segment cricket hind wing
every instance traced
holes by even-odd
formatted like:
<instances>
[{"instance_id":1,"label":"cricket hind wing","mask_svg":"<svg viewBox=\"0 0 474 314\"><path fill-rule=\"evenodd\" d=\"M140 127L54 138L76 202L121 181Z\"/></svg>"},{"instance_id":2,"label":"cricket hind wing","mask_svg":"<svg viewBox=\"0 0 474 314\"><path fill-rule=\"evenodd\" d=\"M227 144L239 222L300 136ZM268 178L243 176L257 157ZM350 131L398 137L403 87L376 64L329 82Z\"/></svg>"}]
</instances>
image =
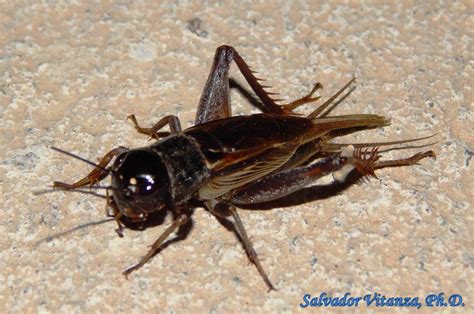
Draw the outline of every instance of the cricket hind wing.
<instances>
[{"instance_id":1,"label":"cricket hind wing","mask_svg":"<svg viewBox=\"0 0 474 314\"><path fill-rule=\"evenodd\" d=\"M390 123L389 119L379 115L371 114L355 114L353 115L344 115L310 119L312 120L313 126L312 130L305 135L304 142L307 143L315 140L323 142L327 142L333 138L364 130L372 129L389 125Z\"/></svg>"},{"instance_id":2,"label":"cricket hind wing","mask_svg":"<svg viewBox=\"0 0 474 314\"><path fill-rule=\"evenodd\" d=\"M397 145L417 142L425 140L430 139L438 135L439 134L433 134L428 136L409 139L407 140L400 140L380 142L360 143L329 143L331 142L319 143L322 149L329 152L340 151L344 147L353 146L360 149L365 148L377 147L377 148ZM415 145L410 145L406 146L398 147L387 148L382 150L378 149L378 153L383 153L391 151L411 149L419 148L423 148L431 146L438 142L431 142L427 144Z\"/></svg>"}]
</instances>

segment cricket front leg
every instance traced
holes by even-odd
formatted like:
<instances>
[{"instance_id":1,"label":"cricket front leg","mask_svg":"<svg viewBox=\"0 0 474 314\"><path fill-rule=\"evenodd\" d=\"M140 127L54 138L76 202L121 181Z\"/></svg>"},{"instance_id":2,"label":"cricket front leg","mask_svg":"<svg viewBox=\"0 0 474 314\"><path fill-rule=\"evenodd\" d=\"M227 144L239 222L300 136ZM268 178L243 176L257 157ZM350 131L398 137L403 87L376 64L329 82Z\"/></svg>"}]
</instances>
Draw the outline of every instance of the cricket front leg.
<instances>
[{"instance_id":1,"label":"cricket front leg","mask_svg":"<svg viewBox=\"0 0 474 314\"><path fill-rule=\"evenodd\" d=\"M113 217L118 227L115 231L121 239L124 235L124 226L121 222L120 220L123 216L123 212L120 211L119 208L113 198L110 197L109 192L110 191L106 190L106 197L105 212L107 217ZM112 212L109 211L109 209L112 209Z\"/></svg>"},{"instance_id":2,"label":"cricket front leg","mask_svg":"<svg viewBox=\"0 0 474 314\"><path fill-rule=\"evenodd\" d=\"M162 249L163 249L163 245L165 241L171 234L189 221L190 216L186 214L180 214L172 223L163 233L153 244L147 254L141 259L139 263L127 269L122 273L127 279L129 274L139 269L143 266L155 255ZM186 234L184 237L188 236Z\"/></svg>"},{"instance_id":3,"label":"cricket front leg","mask_svg":"<svg viewBox=\"0 0 474 314\"><path fill-rule=\"evenodd\" d=\"M119 155L124 152L128 151L128 148L122 147L118 147L108 152L104 157L103 157L92 171L86 176L75 183L69 184L62 182L58 181L54 181L53 187L68 190L76 189L85 186L92 186L107 177L110 172L106 167L110 162L113 158ZM70 154L66 152L55 148L55 150L59 151L66 154ZM73 156L76 158L78 156Z\"/></svg>"},{"instance_id":4,"label":"cricket front leg","mask_svg":"<svg viewBox=\"0 0 474 314\"><path fill-rule=\"evenodd\" d=\"M276 290L262 266L259 259L257 254L248 236L241 220L237 212L236 207L230 204L224 203L220 203L215 206L208 206L208 209L217 217L222 218L226 218L232 216L234 223L233 222L234 231L239 239L240 239L246 253L251 263L255 265L259 273L270 291L272 290Z\"/></svg>"}]
</instances>

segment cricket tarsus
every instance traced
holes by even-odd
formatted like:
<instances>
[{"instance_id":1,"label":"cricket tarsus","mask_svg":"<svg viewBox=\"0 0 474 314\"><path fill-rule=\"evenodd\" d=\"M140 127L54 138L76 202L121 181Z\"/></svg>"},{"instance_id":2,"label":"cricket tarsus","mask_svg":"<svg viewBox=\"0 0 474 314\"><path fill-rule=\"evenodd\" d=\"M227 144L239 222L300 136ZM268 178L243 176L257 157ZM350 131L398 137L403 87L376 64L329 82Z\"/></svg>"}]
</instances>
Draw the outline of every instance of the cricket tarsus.
<instances>
[{"instance_id":1,"label":"cricket tarsus","mask_svg":"<svg viewBox=\"0 0 474 314\"><path fill-rule=\"evenodd\" d=\"M106 206L113 209L111 215L118 224L117 233L122 236L124 226L121 221L140 223L148 222L152 214L173 213L173 221L158 238L144 257L137 264L122 272L126 276L141 268L154 256L177 239L182 240L186 237L181 231L192 222L191 216L195 207L203 207L214 215L222 225L234 232L241 243L250 261L256 268L269 290L275 290L256 253L238 214L237 208L258 208L265 204L294 202L294 196L300 194L309 200L322 199L342 191L362 178L375 177L375 171L385 168L416 165L422 159L435 156L433 151L422 152L407 158L381 160L382 151L378 147L407 143L429 138L375 143L354 143L352 151L347 152L349 144L332 143L334 139L344 135L389 125L389 120L382 116L373 114L328 115L354 90L350 87L355 77L306 117L293 111L300 106L318 100L320 96L312 96L323 86L317 82L308 94L285 105L278 105L261 81L234 48L226 45L217 48L211 70L204 87L197 109L194 126L182 131L178 117L171 115L166 116L150 127L141 127L133 114L129 116L137 132L148 136L155 141L149 146L133 149L118 147L110 151L96 164L78 156L59 149L53 149L94 166L93 170L83 178L72 184L55 181L54 187L66 190L74 190L87 186L92 187L110 175L112 183L106 191ZM244 116L232 116L229 88L229 73L232 62L236 65L258 99L258 107L263 113ZM339 170L346 166L352 167L344 182L336 180L327 189L314 185L319 178ZM177 237L167 240L171 234L176 232ZM308 191L322 195L308 195ZM167 125L170 131L161 131ZM392 148L402 150L407 147Z\"/></svg>"},{"instance_id":2,"label":"cricket tarsus","mask_svg":"<svg viewBox=\"0 0 474 314\"><path fill-rule=\"evenodd\" d=\"M431 151L421 152L423 153L418 153L408 158L399 159L393 160L379 161L375 163L374 168L375 169L380 169L392 167L401 167L413 165L417 164L422 159L430 157L431 158L436 158L436 154L433 151L429 150Z\"/></svg>"}]
</instances>

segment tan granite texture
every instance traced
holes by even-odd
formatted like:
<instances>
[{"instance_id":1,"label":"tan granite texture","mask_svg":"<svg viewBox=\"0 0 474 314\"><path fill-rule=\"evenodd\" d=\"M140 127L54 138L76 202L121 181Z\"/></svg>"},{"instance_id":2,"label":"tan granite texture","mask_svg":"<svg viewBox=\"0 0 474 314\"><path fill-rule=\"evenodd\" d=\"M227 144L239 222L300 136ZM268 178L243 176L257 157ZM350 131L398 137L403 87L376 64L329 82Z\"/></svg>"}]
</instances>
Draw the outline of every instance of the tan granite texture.
<instances>
[{"instance_id":1,"label":"tan granite texture","mask_svg":"<svg viewBox=\"0 0 474 314\"><path fill-rule=\"evenodd\" d=\"M0 248L0 312L209 312L298 312L304 294L359 295L376 292L388 296L410 296L423 298L429 293L462 294L466 307L438 309L460 313L474 310L473 127L473 1L361 3L357 2L325 3L317 1L162 1L2 1L0 8L0 187L1 191ZM262 211L240 211L242 219L273 283L280 290L268 293L254 266L249 264L238 240L203 209L196 210L194 227L188 239L171 246L127 280L120 273L141 258L168 223L142 231L126 230L124 239L117 236L112 222L82 229L51 241L37 242L46 237L104 218L104 201L87 195L59 192L33 196L59 178L69 182L84 175L91 167L48 149L55 145L95 161L114 146L140 147L148 144L146 137L137 134L125 117L133 112L144 125L150 125L166 114L178 114L184 127L190 126L216 47L223 44L234 45L246 61L288 101L301 96L318 80L326 87L321 94L326 98L355 75L358 88L334 111L338 114L375 113L392 117L392 126L356 135L354 139L365 142L404 139L436 134L437 160L424 160L416 167L379 171L378 178L356 186L336 197L299 206ZM234 114L257 112L237 93L233 93ZM354 311L414 312L403 308L361 307ZM414 151L397 151L389 156L408 156ZM244 82L234 65L232 76ZM350 311L345 308L330 311Z\"/></svg>"}]
</instances>

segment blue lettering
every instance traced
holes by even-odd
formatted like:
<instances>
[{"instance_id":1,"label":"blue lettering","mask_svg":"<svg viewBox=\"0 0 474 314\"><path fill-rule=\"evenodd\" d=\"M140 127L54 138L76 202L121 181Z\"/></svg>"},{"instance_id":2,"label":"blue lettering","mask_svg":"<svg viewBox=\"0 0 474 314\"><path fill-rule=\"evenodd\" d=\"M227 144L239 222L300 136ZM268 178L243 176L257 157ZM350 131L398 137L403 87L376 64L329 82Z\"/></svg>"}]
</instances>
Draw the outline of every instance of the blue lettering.
<instances>
[{"instance_id":1,"label":"blue lettering","mask_svg":"<svg viewBox=\"0 0 474 314\"><path fill-rule=\"evenodd\" d=\"M317 307L322 305L320 301L319 301L317 297L315 297L311 299L311 301L310 306L313 307Z\"/></svg>"},{"instance_id":2,"label":"blue lettering","mask_svg":"<svg viewBox=\"0 0 474 314\"><path fill-rule=\"evenodd\" d=\"M376 300L377 294L376 292L372 298L371 294L368 294L363 297L364 301L368 304L366 305L369 306Z\"/></svg>"},{"instance_id":3,"label":"blue lettering","mask_svg":"<svg viewBox=\"0 0 474 314\"><path fill-rule=\"evenodd\" d=\"M323 299L325 299L326 294L327 293L323 292L319 295L319 298L313 298L315 299L315 303L316 305L314 306L324 306L322 305L328 306L325 304L323 304Z\"/></svg>"},{"instance_id":4,"label":"blue lettering","mask_svg":"<svg viewBox=\"0 0 474 314\"><path fill-rule=\"evenodd\" d=\"M412 299L412 301L410 305L411 306L415 307L415 305L418 309L421 308L422 305L421 302L420 302L418 297L414 297L416 298Z\"/></svg>"},{"instance_id":5,"label":"blue lettering","mask_svg":"<svg viewBox=\"0 0 474 314\"><path fill-rule=\"evenodd\" d=\"M433 307L433 303L437 300L437 295L435 294L430 294L426 296L425 301L426 306L431 307Z\"/></svg>"},{"instance_id":6,"label":"blue lettering","mask_svg":"<svg viewBox=\"0 0 474 314\"><path fill-rule=\"evenodd\" d=\"M447 304L448 303L444 302L444 293L439 293L438 295L434 294L429 294L425 299L425 301L426 305L430 307L435 306L437 307L442 306L447 306Z\"/></svg>"},{"instance_id":7,"label":"blue lettering","mask_svg":"<svg viewBox=\"0 0 474 314\"><path fill-rule=\"evenodd\" d=\"M348 291L347 293L345 293L343 297L339 299L338 307L339 306L346 306L347 302L347 299L350 294Z\"/></svg>"},{"instance_id":8,"label":"blue lettering","mask_svg":"<svg viewBox=\"0 0 474 314\"><path fill-rule=\"evenodd\" d=\"M417 297L413 298L407 297L404 299L404 303L401 305L404 306L417 307L418 309L421 308L422 304L419 302L419 298Z\"/></svg>"},{"instance_id":9,"label":"blue lettering","mask_svg":"<svg viewBox=\"0 0 474 314\"><path fill-rule=\"evenodd\" d=\"M387 306L391 307L395 306L395 301L393 297L389 298L388 298L385 304L385 306Z\"/></svg>"},{"instance_id":10,"label":"blue lettering","mask_svg":"<svg viewBox=\"0 0 474 314\"><path fill-rule=\"evenodd\" d=\"M359 306L359 303L362 299L362 297L355 297L357 298L353 298L353 299L355 303L354 305L357 307Z\"/></svg>"},{"instance_id":11,"label":"blue lettering","mask_svg":"<svg viewBox=\"0 0 474 314\"><path fill-rule=\"evenodd\" d=\"M302 308L311 307L358 307L360 302L365 302L367 306L384 307L412 307L421 308L423 304L420 301L418 297L388 297L379 293L367 294L362 297L352 297L350 292L346 292L342 297L333 297L322 291L318 297L312 297L310 293L303 296L303 302L298 305ZM427 295L425 299L426 305L430 307L437 306L447 306L447 303L442 304L444 293L434 294ZM449 305L455 307L464 305L462 296L458 294L452 294L449 299Z\"/></svg>"},{"instance_id":12,"label":"blue lettering","mask_svg":"<svg viewBox=\"0 0 474 314\"><path fill-rule=\"evenodd\" d=\"M312 297L311 296L310 294L305 294L303 297L303 301L305 301L304 305L303 303L300 303L300 307L304 308L308 306L309 304L308 300Z\"/></svg>"},{"instance_id":13,"label":"blue lettering","mask_svg":"<svg viewBox=\"0 0 474 314\"><path fill-rule=\"evenodd\" d=\"M400 298L401 302L400 306L415 306L413 305L412 304L412 299L410 297L406 297L404 298Z\"/></svg>"},{"instance_id":14,"label":"blue lettering","mask_svg":"<svg viewBox=\"0 0 474 314\"><path fill-rule=\"evenodd\" d=\"M437 303L436 301L436 306L447 306L447 303L444 302L444 293L439 293L438 296Z\"/></svg>"},{"instance_id":15,"label":"blue lettering","mask_svg":"<svg viewBox=\"0 0 474 314\"><path fill-rule=\"evenodd\" d=\"M462 303L463 299L461 295L457 294L454 294L450 296L448 300L450 306L456 307L459 306L464 306L464 303Z\"/></svg>"},{"instance_id":16,"label":"blue lettering","mask_svg":"<svg viewBox=\"0 0 474 314\"><path fill-rule=\"evenodd\" d=\"M320 302L321 300L325 307L328 307L331 303L332 298L331 297L327 297L326 294L327 293L321 293L320 298Z\"/></svg>"}]
</instances>

